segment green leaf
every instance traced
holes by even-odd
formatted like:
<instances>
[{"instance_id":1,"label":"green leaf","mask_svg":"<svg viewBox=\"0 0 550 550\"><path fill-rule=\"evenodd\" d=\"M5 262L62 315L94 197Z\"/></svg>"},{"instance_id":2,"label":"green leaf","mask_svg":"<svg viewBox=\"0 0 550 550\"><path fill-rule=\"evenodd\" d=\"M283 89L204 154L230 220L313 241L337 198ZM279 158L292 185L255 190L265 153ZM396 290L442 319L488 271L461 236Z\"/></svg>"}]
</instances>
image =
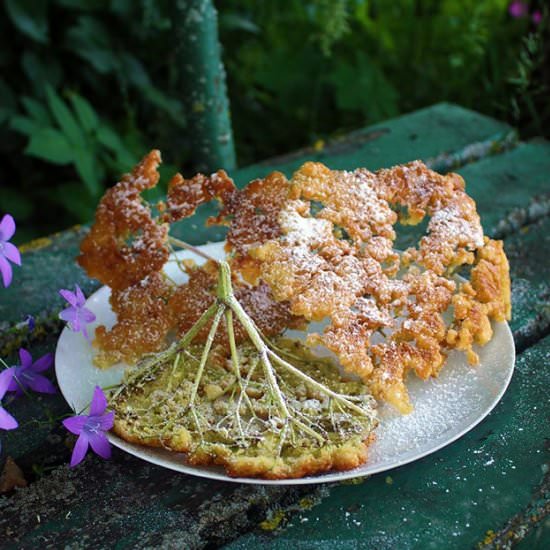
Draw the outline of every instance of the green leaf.
<instances>
[{"instance_id":1,"label":"green leaf","mask_svg":"<svg viewBox=\"0 0 550 550\"><path fill-rule=\"evenodd\" d=\"M185 127L186 121L181 102L167 96L157 88L153 86L147 86L142 89L143 96L156 106L170 114L172 121L176 122L180 127Z\"/></svg>"},{"instance_id":2,"label":"green leaf","mask_svg":"<svg viewBox=\"0 0 550 550\"><path fill-rule=\"evenodd\" d=\"M8 87L4 80L0 77L0 124L1 124L12 116L17 112L17 103L13 92L10 87Z\"/></svg>"},{"instance_id":3,"label":"green leaf","mask_svg":"<svg viewBox=\"0 0 550 550\"><path fill-rule=\"evenodd\" d=\"M39 123L43 126L48 126L52 125L52 120L49 114L47 109L40 103L34 99L30 97L24 96L21 100L27 112L35 121Z\"/></svg>"},{"instance_id":4,"label":"green leaf","mask_svg":"<svg viewBox=\"0 0 550 550\"><path fill-rule=\"evenodd\" d=\"M151 86L151 82L146 70L143 65L138 59L131 55L123 52L120 56L121 69L122 69L124 77L132 84L139 88L145 88Z\"/></svg>"},{"instance_id":5,"label":"green leaf","mask_svg":"<svg viewBox=\"0 0 550 550\"><path fill-rule=\"evenodd\" d=\"M98 129L96 135L97 141L109 151L114 154L115 159L109 158L104 159L107 163L112 165L112 167L117 173L126 171L136 164L137 157L130 152L120 137L111 127L106 124L102 124Z\"/></svg>"},{"instance_id":6,"label":"green leaf","mask_svg":"<svg viewBox=\"0 0 550 550\"><path fill-rule=\"evenodd\" d=\"M113 54L113 49L108 31L100 21L90 16L80 16L78 20L77 24L69 29L66 35L66 46L75 53L92 65L95 70L103 74L112 72L118 69L118 61Z\"/></svg>"},{"instance_id":7,"label":"green leaf","mask_svg":"<svg viewBox=\"0 0 550 550\"><path fill-rule=\"evenodd\" d=\"M30 141L25 150L26 154L30 155L55 164L63 165L70 164L73 160L73 150L66 137L58 130L51 128L43 128L32 133Z\"/></svg>"},{"instance_id":8,"label":"green leaf","mask_svg":"<svg viewBox=\"0 0 550 550\"><path fill-rule=\"evenodd\" d=\"M74 155L74 161L76 169L83 181L92 197L98 197L101 191L101 183L98 174L94 154L88 150L77 148L73 151Z\"/></svg>"},{"instance_id":9,"label":"green leaf","mask_svg":"<svg viewBox=\"0 0 550 550\"><path fill-rule=\"evenodd\" d=\"M5 6L11 20L18 30L30 38L40 43L48 43L48 37L47 0L5 0Z\"/></svg>"},{"instance_id":10,"label":"green leaf","mask_svg":"<svg viewBox=\"0 0 550 550\"><path fill-rule=\"evenodd\" d=\"M36 125L34 121L27 117L21 116L13 116L10 120L10 127L15 130L23 134L30 136L36 129Z\"/></svg>"},{"instance_id":11,"label":"green leaf","mask_svg":"<svg viewBox=\"0 0 550 550\"><path fill-rule=\"evenodd\" d=\"M46 95L49 107L56 121L71 144L84 146L85 141L85 137L74 116L64 102L51 86L46 86Z\"/></svg>"},{"instance_id":12,"label":"green leaf","mask_svg":"<svg viewBox=\"0 0 550 550\"><path fill-rule=\"evenodd\" d=\"M98 129L96 135L97 139L103 146L116 153L123 148L122 142L117 134L106 124L102 124Z\"/></svg>"},{"instance_id":13,"label":"green leaf","mask_svg":"<svg viewBox=\"0 0 550 550\"><path fill-rule=\"evenodd\" d=\"M98 128L99 120L96 113L93 108L87 100L81 96L75 93L71 93L70 98L74 110L82 126L86 131L91 132Z\"/></svg>"}]
</instances>

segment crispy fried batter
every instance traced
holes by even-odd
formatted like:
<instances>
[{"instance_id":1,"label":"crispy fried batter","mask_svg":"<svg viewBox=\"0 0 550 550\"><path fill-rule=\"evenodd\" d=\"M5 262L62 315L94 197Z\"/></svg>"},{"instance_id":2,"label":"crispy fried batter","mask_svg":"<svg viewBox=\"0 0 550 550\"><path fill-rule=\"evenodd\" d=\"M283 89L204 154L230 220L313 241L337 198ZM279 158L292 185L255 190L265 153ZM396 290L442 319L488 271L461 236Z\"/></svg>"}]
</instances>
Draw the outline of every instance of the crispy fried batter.
<instances>
[{"instance_id":1,"label":"crispy fried batter","mask_svg":"<svg viewBox=\"0 0 550 550\"><path fill-rule=\"evenodd\" d=\"M185 179L178 173L171 179L168 185L168 191L166 204L162 203L159 206L163 212L162 219L165 222L171 223L193 215L198 206L215 198L222 200L226 197L230 197L234 193L235 189L233 181L224 170L220 170L208 176L199 173L190 179Z\"/></svg>"},{"instance_id":2,"label":"crispy fried batter","mask_svg":"<svg viewBox=\"0 0 550 550\"><path fill-rule=\"evenodd\" d=\"M158 223L152 218L149 206L141 200L140 193L156 185L159 178L157 168L160 162L160 152L154 149L137 165L131 173L124 176L121 181L107 191L101 200L97 209L95 221L89 233L81 244L81 253L77 260L90 277L96 278L113 289L124 289L139 282L150 274L159 271L168 259L169 251L167 245L168 225Z\"/></svg>"},{"instance_id":3,"label":"crispy fried batter","mask_svg":"<svg viewBox=\"0 0 550 550\"><path fill-rule=\"evenodd\" d=\"M296 198L289 198L279 214L280 236L248 251L259 263L261 276L270 286L276 299L289 301L292 313L316 321L328 318L329 324L322 335L310 335L309 343L323 345L335 353L346 370L360 375L378 398L389 401L404 413L412 410L404 382L409 369L423 379L437 375L445 360L448 350L455 347L467 351L471 363L477 359L471 345L487 343L491 336L490 318L499 321L509 317L510 293L508 267L501 243L484 238L474 201L466 195L462 178L455 174L439 175L417 161L373 174L362 168L353 172L332 171L319 163L306 163L294 175L290 182ZM427 235L422 238L417 249L408 249L401 259L393 248L394 225L398 218L392 207L407 209L400 217L402 223L419 223L426 214L430 216ZM457 286L451 275L457 267L472 264L471 282ZM442 315L453 305L454 322L449 328ZM313 201L321 202L321 210L312 214Z\"/></svg>"},{"instance_id":4,"label":"crispy fried batter","mask_svg":"<svg viewBox=\"0 0 550 550\"><path fill-rule=\"evenodd\" d=\"M448 268L472 263L474 255L471 251L483 245L483 232L474 202L465 192L464 180L457 174L441 175L429 169L419 160L404 165L378 171L376 175L376 186L381 196L391 204L408 208L407 213L401 216L401 223L418 224L427 213L431 217L427 235L421 239L419 248L413 257L418 263L440 275Z\"/></svg>"},{"instance_id":5,"label":"crispy fried batter","mask_svg":"<svg viewBox=\"0 0 550 550\"><path fill-rule=\"evenodd\" d=\"M113 290L110 299L110 304L117 317L117 322L110 331L104 326L99 326L96 330L94 344L101 351L94 359L95 365L104 368L118 362L132 364L146 353L157 351L165 347L167 335L173 325L172 315L168 305L169 300L174 291L174 285L168 282L161 273L152 273L143 280L128 288L120 290Z\"/></svg>"},{"instance_id":6,"label":"crispy fried batter","mask_svg":"<svg viewBox=\"0 0 550 550\"><path fill-rule=\"evenodd\" d=\"M239 191L224 171L185 180L177 173L170 183L166 205L161 205L161 219L169 223L190 215L202 203L216 198L223 206L219 215L208 222L229 225L226 248L230 254L236 295L265 336L273 335L302 321L330 321L321 335L310 335L310 344L322 344L335 353L348 371L361 375L378 398L389 400L404 412L411 409L403 379L411 368L421 379L437 375L450 349L464 350L473 364L479 359L471 346L488 342L492 334L490 320L502 321L510 316L510 288L507 262L500 242L484 238L474 201L465 192L463 179L457 174L439 175L418 161L372 173L367 170L333 171L319 163L307 162L288 180L277 171ZM83 244L80 262L89 272L118 291L136 284L147 276L159 273L166 258L166 226L156 224L138 196L141 191L156 184L159 153L154 151L102 199L91 233ZM172 290L163 309L153 315L152 335L143 335L140 351L157 349L171 327L183 335L214 300L216 279L214 263L188 269L189 282ZM400 257L393 247L396 222L418 224L426 215L430 217L426 236ZM135 330L121 313L119 322L109 334L104 328L98 331L98 341L107 362L111 352ZM470 281L457 285L451 277L454 270L471 265ZM139 300L149 299L146 291L129 294ZM245 338L241 325L235 323L238 342ZM453 320L450 324L443 319L448 309ZM217 342L225 341L227 335L221 330ZM133 247L126 244L127 238L134 237ZM130 352L120 352L128 361ZM208 325L199 336L206 337Z\"/></svg>"},{"instance_id":7,"label":"crispy fried batter","mask_svg":"<svg viewBox=\"0 0 550 550\"><path fill-rule=\"evenodd\" d=\"M242 190L237 190L231 194L226 194L223 199L223 208L218 217L209 219L208 224L222 224L230 227L226 237L225 250L234 256L232 260L232 268L241 274L243 278L251 283L255 283L259 275L259 268L256 261L248 255L248 249L280 236L279 215L281 209L292 195L292 190L286 177L281 172L274 172L262 179L253 180Z\"/></svg>"},{"instance_id":8,"label":"crispy fried batter","mask_svg":"<svg viewBox=\"0 0 550 550\"><path fill-rule=\"evenodd\" d=\"M466 352L470 364L479 364L479 358L471 346L475 344L484 345L491 339L493 332L491 327L490 320L503 321L510 318L511 312L510 280L508 275L509 269L508 262L504 252L502 241L496 241L486 238L484 246L477 251L475 264L471 272L471 280L460 285L460 291L453 297L454 319L446 337L449 346Z\"/></svg>"}]
</instances>

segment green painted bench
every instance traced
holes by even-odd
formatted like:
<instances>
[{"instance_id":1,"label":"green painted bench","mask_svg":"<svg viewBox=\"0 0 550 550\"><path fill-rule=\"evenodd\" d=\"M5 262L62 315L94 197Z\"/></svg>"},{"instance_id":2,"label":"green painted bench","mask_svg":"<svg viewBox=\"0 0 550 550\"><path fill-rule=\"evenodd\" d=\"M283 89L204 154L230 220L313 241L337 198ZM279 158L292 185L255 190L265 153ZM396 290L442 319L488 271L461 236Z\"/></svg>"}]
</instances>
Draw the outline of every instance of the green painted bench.
<instances>
[{"instance_id":1,"label":"green painted bench","mask_svg":"<svg viewBox=\"0 0 550 550\"><path fill-rule=\"evenodd\" d=\"M316 548L372 548L376 549L504 547L550 548L549 412L550 364L550 144L544 141L518 142L515 132L508 125L450 104L440 104L358 131L319 149L310 149L235 171L234 176L240 185L275 168L289 174L306 159L317 159L334 168L381 167L420 158L439 171L457 170L466 178L468 192L476 199L486 233L503 239L512 266L514 315L511 323L519 355L512 383L500 404L480 425L453 444L415 463L353 483L286 488L213 482L165 470L115 450L111 462L89 455L77 469L69 469L70 444L66 432L55 419L69 410L60 395L21 399L10 409L20 422L20 429L0 434L3 447L0 470L9 455L22 470L29 486L0 496L0 547L12 548L33 547L200 548L226 545L233 550L258 547L303 549ZM73 261L86 228L77 227L24 246L23 263L9 289L0 289L0 356L11 359L22 344L36 355L54 350L61 326L56 316L63 303L56 290L78 284L89 294L98 284L88 279ZM208 212L202 209L197 219L181 222L178 232L194 245L223 238L219 230L201 227ZM36 328L30 336L23 320L28 313L36 317Z\"/></svg>"}]
</instances>

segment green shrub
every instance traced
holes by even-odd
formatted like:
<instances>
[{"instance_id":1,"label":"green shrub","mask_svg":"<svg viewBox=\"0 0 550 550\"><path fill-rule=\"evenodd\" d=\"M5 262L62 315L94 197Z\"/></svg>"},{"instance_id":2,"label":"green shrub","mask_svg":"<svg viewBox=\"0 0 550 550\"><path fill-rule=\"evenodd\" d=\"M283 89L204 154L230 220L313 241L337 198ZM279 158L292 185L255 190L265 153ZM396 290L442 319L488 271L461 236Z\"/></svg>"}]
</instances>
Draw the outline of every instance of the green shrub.
<instances>
[{"instance_id":1,"label":"green shrub","mask_svg":"<svg viewBox=\"0 0 550 550\"><path fill-rule=\"evenodd\" d=\"M550 120L548 58L548 15L536 29L528 17L515 19L507 13L508 0L232 0L217 1L239 163L243 165L440 101L451 101L519 125L525 135L548 134ZM151 147L159 147L168 163L167 173L176 165L189 174L193 136L187 133L176 63L171 0L5 0L0 9L0 174L0 212L9 211L17 218L19 241L89 219L102 191Z\"/></svg>"}]
</instances>

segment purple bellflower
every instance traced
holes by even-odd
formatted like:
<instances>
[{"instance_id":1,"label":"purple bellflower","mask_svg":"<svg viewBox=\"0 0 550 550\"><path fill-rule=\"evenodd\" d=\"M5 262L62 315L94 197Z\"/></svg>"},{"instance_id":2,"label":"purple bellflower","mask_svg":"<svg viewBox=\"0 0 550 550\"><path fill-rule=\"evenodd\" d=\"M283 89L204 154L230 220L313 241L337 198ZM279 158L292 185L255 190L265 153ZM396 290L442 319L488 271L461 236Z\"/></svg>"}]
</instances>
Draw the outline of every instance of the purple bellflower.
<instances>
[{"instance_id":1,"label":"purple bellflower","mask_svg":"<svg viewBox=\"0 0 550 550\"><path fill-rule=\"evenodd\" d=\"M73 467L77 465L82 461L88 450L89 445L93 451L104 459L110 458L111 454L111 448L105 433L112 428L114 421L114 412L104 413L107 405L107 400L101 388L96 385L90 407L90 411L89 415L81 415L72 417L64 420L63 424L67 430L74 434L79 436L74 447L71 459L70 466Z\"/></svg>"},{"instance_id":2,"label":"purple bellflower","mask_svg":"<svg viewBox=\"0 0 550 550\"><path fill-rule=\"evenodd\" d=\"M539 10L534 10L531 17L532 18L532 22L536 25L538 25L542 20L542 12Z\"/></svg>"},{"instance_id":3,"label":"purple bellflower","mask_svg":"<svg viewBox=\"0 0 550 550\"><path fill-rule=\"evenodd\" d=\"M41 373L51 367L53 363L53 355L49 353L39 358L33 363L31 354L22 347L19 351L20 365L11 367L8 370L12 371L12 378L7 388L7 391L14 391L17 397L21 395L27 390L31 390L42 393L56 393L56 389L52 382L45 377Z\"/></svg>"},{"instance_id":4,"label":"purple bellflower","mask_svg":"<svg viewBox=\"0 0 550 550\"><path fill-rule=\"evenodd\" d=\"M522 1L518 0L514 0L509 4L508 9L508 13L514 18L521 18L526 16L528 12L528 7L526 3Z\"/></svg>"},{"instance_id":5,"label":"purple bellflower","mask_svg":"<svg viewBox=\"0 0 550 550\"><path fill-rule=\"evenodd\" d=\"M17 428L18 424L15 418L8 413L1 405L1 400L4 396L13 377L13 372L9 369L5 369L0 372L0 429L10 430Z\"/></svg>"},{"instance_id":6,"label":"purple bellflower","mask_svg":"<svg viewBox=\"0 0 550 550\"><path fill-rule=\"evenodd\" d=\"M86 327L86 325L94 321L96 317L90 310L84 307L85 305L86 299L82 291L77 284L75 287L75 292L63 289L58 292L69 304L69 307L60 312L59 317L68 323L69 328L75 332L81 332L88 341L90 340Z\"/></svg>"},{"instance_id":7,"label":"purple bellflower","mask_svg":"<svg viewBox=\"0 0 550 550\"><path fill-rule=\"evenodd\" d=\"M16 226L13 217L7 213L3 217L0 223L0 272L2 276L4 287L8 287L11 283L12 279L12 268L9 262L11 262L17 265L21 265L21 258L20 253L16 246L12 244L9 240L14 235Z\"/></svg>"}]
</instances>

